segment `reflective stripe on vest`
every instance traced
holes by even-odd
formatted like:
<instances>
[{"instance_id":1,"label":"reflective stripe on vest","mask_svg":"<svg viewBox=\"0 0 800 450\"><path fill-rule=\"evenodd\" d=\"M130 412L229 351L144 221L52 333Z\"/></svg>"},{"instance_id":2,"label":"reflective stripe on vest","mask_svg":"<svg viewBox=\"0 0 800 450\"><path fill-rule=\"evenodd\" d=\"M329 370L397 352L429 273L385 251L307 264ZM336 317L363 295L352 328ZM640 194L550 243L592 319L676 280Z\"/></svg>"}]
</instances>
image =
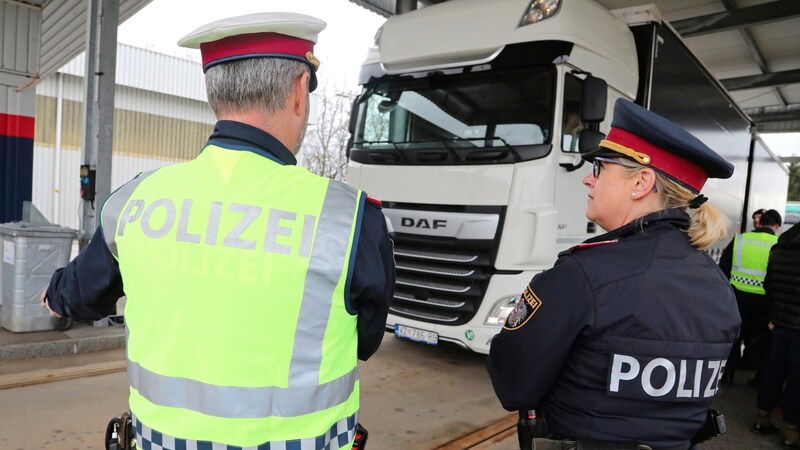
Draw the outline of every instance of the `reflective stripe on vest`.
<instances>
[{"instance_id":1,"label":"reflective stripe on vest","mask_svg":"<svg viewBox=\"0 0 800 450\"><path fill-rule=\"evenodd\" d=\"M731 284L740 291L764 295L765 293L763 286L770 249L777 241L777 236L768 233L758 232L750 232L742 234L737 234L734 239L733 256L733 263L731 271Z\"/></svg>"},{"instance_id":2,"label":"reflective stripe on vest","mask_svg":"<svg viewBox=\"0 0 800 450\"><path fill-rule=\"evenodd\" d=\"M319 311L330 311L334 292L340 276L348 262L343 259L349 244L349 237L357 204L356 191L346 185L331 182L324 200L317 234L325 237L316 241L311 253L311 259L304 285L303 298L300 311L300 317L307 317L302 327L297 327L295 338L289 377L289 387L316 384L319 377L319 370L322 357L322 344L328 321L329 313L320 314Z\"/></svg>"},{"instance_id":3,"label":"reflective stripe on vest","mask_svg":"<svg viewBox=\"0 0 800 450\"><path fill-rule=\"evenodd\" d=\"M236 418L292 417L309 414L338 405L346 401L353 390L358 377L357 367L341 377L321 385L282 388L273 386L265 387L246 387L213 385L190 379L164 376L152 372L129 360L127 364L127 369L130 386L138 391L140 395L159 405L186 409L217 417Z\"/></svg>"},{"instance_id":4,"label":"reflective stripe on vest","mask_svg":"<svg viewBox=\"0 0 800 450\"><path fill-rule=\"evenodd\" d=\"M132 420L137 442L137 447L142 449L153 448L197 450L201 449L218 450L278 450L301 449L324 450L345 447L354 439L356 425L359 421L356 413L333 424L327 432L318 436L307 438L284 441L272 441L253 446L244 447L228 445L222 445L208 441L188 440L167 435L146 426L134 415Z\"/></svg>"}]
</instances>

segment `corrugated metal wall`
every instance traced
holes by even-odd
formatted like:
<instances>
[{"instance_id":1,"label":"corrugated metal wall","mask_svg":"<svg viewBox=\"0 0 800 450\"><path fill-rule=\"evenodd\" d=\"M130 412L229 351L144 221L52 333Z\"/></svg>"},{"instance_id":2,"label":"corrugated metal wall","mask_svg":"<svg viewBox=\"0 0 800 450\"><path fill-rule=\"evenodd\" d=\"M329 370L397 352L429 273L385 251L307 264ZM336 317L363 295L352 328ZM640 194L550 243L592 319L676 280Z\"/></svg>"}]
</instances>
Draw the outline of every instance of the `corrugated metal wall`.
<instances>
[{"instance_id":1,"label":"corrugated metal wall","mask_svg":"<svg viewBox=\"0 0 800 450\"><path fill-rule=\"evenodd\" d=\"M202 101L207 100L201 65L197 62L119 43L116 64L116 84ZM73 75L83 77L85 70L85 55L81 54L63 67L59 71Z\"/></svg>"},{"instance_id":2,"label":"corrugated metal wall","mask_svg":"<svg viewBox=\"0 0 800 450\"><path fill-rule=\"evenodd\" d=\"M41 31L41 8L30 6L19 3L12 3L0 0L0 44L0 70L11 73L31 75L39 71L39 54Z\"/></svg>"},{"instance_id":3,"label":"corrugated metal wall","mask_svg":"<svg viewBox=\"0 0 800 450\"><path fill-rule=\"evenodd\" d=\"M192 159L208 136L215 119L208 104L194 100L117 86L114 120L114 139L113 154L124 154L171 161ZM56 76L64 76L64 94L62 104L61 146L67 149L80 149L83 130L82 125L82 102L71 95L81 89L82 79L62 74L48 78L48 84L56 84ZM37 120L35 142L37 146L55 146L56 137L57 95L50 96L53 87L44 85L37 91L36 112Z\"/></svg>"}]
</instances>

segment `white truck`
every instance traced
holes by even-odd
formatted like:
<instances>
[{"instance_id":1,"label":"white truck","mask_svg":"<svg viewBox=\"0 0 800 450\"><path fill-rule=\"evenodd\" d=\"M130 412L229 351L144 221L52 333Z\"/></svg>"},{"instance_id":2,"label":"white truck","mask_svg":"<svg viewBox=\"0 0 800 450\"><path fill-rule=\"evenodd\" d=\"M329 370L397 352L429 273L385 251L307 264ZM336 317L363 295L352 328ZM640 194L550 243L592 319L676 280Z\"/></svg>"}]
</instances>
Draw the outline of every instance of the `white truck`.
<instances>
[{"instance_id":1,"label":"white truck","mask_svg":"<svg viewBox=\"0 0 800 450\"><path fill-rule=\"evenodd\" d=\"M387 326L398 336L430 344L450 342L484 354L533 274L551 267L559 252L603 231L585 218L586 190L581 181L591 168L580 159L580 151L590 149L609 129L615 99L628 98L684 126L736 166L734 177L727 180L709 180L703 192L732 219L731 234L745 227L751 211L764 205L785 206L788 172L753 132L750 121L652 6L611 11L590 0L456 0L389 18L376 35L376 42L361 70L362 94L355 100L351 120L348 182L382 200L395 245L397 284ZM726 242L711 251L718 256Z\"/></svg>"}]
</instances>

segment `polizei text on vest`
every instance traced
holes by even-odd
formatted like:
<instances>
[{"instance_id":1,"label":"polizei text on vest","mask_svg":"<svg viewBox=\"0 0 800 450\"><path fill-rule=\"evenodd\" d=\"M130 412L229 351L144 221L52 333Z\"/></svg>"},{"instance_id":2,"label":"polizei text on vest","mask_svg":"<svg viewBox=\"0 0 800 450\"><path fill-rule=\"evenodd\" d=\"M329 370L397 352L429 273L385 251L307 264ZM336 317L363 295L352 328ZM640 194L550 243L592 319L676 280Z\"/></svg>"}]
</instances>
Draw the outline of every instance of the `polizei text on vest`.
<instances>
[{"instance_id":1,"label":"polizei text on vest","mask_svg":"<svg viewBox=\"0 0 800 450\"><path fill-rule=\"evenodd\" d=\"M129 226L138 225L145 236L154 239L160 239L169 235L176 228L174 236L176 241L196 244L217 245L233 248L251 250L260 249L267 252L289 255L293 254L303 257L310 257L317 217L306 213L299 219L297 213L273 208L266 210L259 206L236 203L225 204L219 201L211 201L207 216L202 214L203 225L197 225L202 215L192 215L193 199L183 199L179 206L170 199L162 198L147 204L141 199L133 199L129 201L121 215L117 229L117 236L123 236ZM256 224L263 224L266 213L266 228L259 234L260 240L244 239L244 235L251 237L255 236L250 229ZM301 233L298 246L288 245L294 233ZM221 222L234 225L220 230ZM188 225L191 217L192 225Z\"/></svg>"}]
</instances>

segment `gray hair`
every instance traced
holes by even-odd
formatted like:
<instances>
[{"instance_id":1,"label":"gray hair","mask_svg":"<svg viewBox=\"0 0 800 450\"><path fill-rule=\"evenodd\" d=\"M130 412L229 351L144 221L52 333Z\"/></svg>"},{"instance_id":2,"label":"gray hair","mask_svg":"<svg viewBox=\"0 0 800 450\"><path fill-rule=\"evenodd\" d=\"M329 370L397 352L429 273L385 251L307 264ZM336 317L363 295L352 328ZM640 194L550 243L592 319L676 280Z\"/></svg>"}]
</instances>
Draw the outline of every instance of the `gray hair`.
<instances>
[{"instance_id":1,"label":"gray hair","mask_svg":"<svg viewBox=\"0 0 800 450\"><path fill-rule=\"evenodd\" d=\"M305 72L310 71L304 63L290 59L274 58L250 58L216 65L208 69L205 75L206 88L209 102L214 112L218 117L222 114L259 108L268 113L275 113L283 107L289 97L294 81Z\"/></svg>"}]
</instances>

